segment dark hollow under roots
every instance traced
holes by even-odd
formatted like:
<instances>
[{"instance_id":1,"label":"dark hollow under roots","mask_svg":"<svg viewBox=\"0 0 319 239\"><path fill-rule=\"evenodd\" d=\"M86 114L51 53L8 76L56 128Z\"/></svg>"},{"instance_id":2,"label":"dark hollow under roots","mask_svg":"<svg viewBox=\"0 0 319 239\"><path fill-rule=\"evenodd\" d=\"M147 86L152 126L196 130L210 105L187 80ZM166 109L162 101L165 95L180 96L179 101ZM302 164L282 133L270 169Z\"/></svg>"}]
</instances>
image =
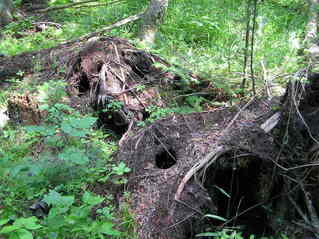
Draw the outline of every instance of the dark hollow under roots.
<instances>
[{"instance_id":1,"label":"dark hollow under roots","mask_svg":"<svg viewBox=\"0 0 319 239\"><path fill-rule=\"evenodd\" d=\"M262 180L263 168L265 166L260 158L253 156L246 156L241 160L238 158L233 158L228 154L221 158L222 162L208 168L204 176L204 181L203 185L207 191L212 200L212 206L208 208L204 209L204 213L221 217L227 220L226 223L218 219L204 217L198 220L193 219L189 228L189 232L184 239L193 238L198 234L205 232L213 232L222 228L233 228L243 233L243 238L249 238L250 235L255 235L255 237L271 236L275 234L270 225L269 208L267 208L267 201L263 201L261 194L266 186ZM268 193L271 198L273 193L277 193L281 191L281 185L277 183L271 183L273 184ZM208 238L206 237L198 237L201 238Z\"/></svg>"}]
</instances>

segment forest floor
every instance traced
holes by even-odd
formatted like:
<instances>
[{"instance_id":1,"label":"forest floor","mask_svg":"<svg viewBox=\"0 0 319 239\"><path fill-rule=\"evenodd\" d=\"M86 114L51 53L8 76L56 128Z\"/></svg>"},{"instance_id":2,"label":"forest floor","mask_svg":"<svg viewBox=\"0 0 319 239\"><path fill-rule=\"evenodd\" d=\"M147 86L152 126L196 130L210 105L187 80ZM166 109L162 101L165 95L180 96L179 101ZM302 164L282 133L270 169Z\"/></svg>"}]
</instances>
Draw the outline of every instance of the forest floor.
<instances>
[{"instance_id":1,"label":"forest floor","mask_svg":"<svg viewBox=\"0 0 319 239\"><path fill-rule=\"evenodd\" d=\"M83 113L92 113L97 119L97 127L111 130L120 137L119 148L114 159L119 165L124 162L125 168L117 176L129 171L126 191L131 193L130 202L130 210L139 226L135 227L139 238L191 238L198 234L219 228L244 226L242 235L271 236L284 232L291 237L304 235L305 227L298 228L290 222L315 211L307 203L307 193L317 193L313 183L308 184L316 174L307 170L300 170L295 174L294 169L303 169L305 164L312 164L317 151L309 139L303 125L298 118L299 111L315 135L316 127L308 116L315 114L313 100L316 96L316 82L306 86L307 91L299 91L298 85L290 87L284 97L268 100L263 97L254 97L244 103L197 112L189 113L192 109L178 106L179 111L160 112L160 118L164 113L174 115L158 121L148 111L149 107L165 108L173 104L169 100L175 97L176 92L187 94L200 91L206 99L228 98L226 94L210 85L190 72L182 69L183 75L167 70L170 66L166 61L157 56L135 48L124 39L103 37L61 49L55 48L35 53L21 54L5 60L12 63L15 68L6 67L12 74L26 58L34 58L42 70L38 72L30 72L33 85L48 83L48 76L63 76L66 92L62 102ZM28 87L28 93L22 84L22 94L13 96L8 100L8 111L11 121L21 124L41 125L49 118L52 109L48 106L57 99L48 97L45 101L48 105L43 111L39 88ZM103 196L112 195L116 204L122 201L124 191L112 182L88 184L88 189ZM295 114L290 102L295 100L295 90L302 100ZM293 174L294 178L305 177L303 181L298 182L299 190L292 185L290 180ZM42 141L36 154L41 155L49 148ZM183 84L183 77L201 82L199 84ZM282 144L283 136L287 134L294 138L287 144ZM57 132L71 133L65 126L63 121ZM79 127L75 118L68 120L73 127ZM300 208L307 207L308 212L302 213ZM53 84L48 92L57 90ZM302 153L308 157L300 159ZM288 125L285 117L290 118ZM294 151L291 147L299 148ZM316 228L309 231L316 232Z\"/></svg>"},{"instance_id":2,"label":"forest floor","mask_svg":"<svg viewBox=\"0 0 319 239\"><path fill-rule=\"evenodd\" d=\"M269 98L262 94L251 97L239 97L220 87L212 81L193 73L190 69L171 63L157 55L136 47L126 39L103 36L79 41L74 41L51 48L9 56L0 57L0 86L3 91L10 123L0 134L3 147L0 151L2 159L0 198L3 202L0 213L5 219L1 224L0 236L24 230L31 231L36 238L50 234L50 238L60 238L74 234L74 238L91 238L108 235L115 238L166 239L204 238L214 236L225 239L234 235L238 238L264 237L301 238L319 234L318 204L315 199L318 194L318 171L315 166L319 156L316 138L319 134L317 123L318 89L316 78L306 84L295 82L288 83L285 96ZM37 216L37 226L23 227L10 231L7 227L22 225L17 222L22 218L29 218L33 215ZM37 27L22 34L33 34ZM230 105L231 99L240 102ZM61 225L54 224L60 219Z\"/></svg>"}]
</instances>

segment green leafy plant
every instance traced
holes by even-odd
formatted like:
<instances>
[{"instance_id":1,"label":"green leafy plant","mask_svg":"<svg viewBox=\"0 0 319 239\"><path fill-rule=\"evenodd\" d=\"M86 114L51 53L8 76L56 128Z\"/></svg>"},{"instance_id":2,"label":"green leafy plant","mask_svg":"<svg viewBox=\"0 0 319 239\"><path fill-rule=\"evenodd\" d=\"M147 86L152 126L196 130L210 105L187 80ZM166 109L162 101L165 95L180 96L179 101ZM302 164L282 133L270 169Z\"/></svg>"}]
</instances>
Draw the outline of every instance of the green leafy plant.
<instances>
[{"instance_id":1,"label":"green leafy plant","mask_svg":"<svg viewBox=\"0 0 319 239\"><path fill-rule=\"evenodd\" d=\"M126 173L130 172L131 171L130 168L127 167L124 162L120 162L117 166L113 166L112 170L112 174L113 173L116 175L122 176L123 175Z\"/></svg>"},{"instance_id":2,"label":"green leafy plant","mask_svg":"<svg viewBox=\"0 0 319 239\"><path fill-rule=\"evenodd\" d=\"M201 104L201 103L206 101L206 99L202 97L198 96L189 96L186 98L186 102L193 108L194 108L194 110L199 112L202 111L203 111Z\"/></svg>"},{"instance_id":3,"label":"green leafy plant","mask_svg":"<svg viewBox=\"0 0 319 239\"><path fill-rule=\"evenodd\" d=\"M85 237L94 238L96 237L101 238L105 238L105 235L112 236L120 236L121 233L117 230L113 228L114 224L109 220L104 217L103 220L93 220L90 216L93 207L103 202L104 198L96 196L91 193L86 191L81 198L81 204L78 206L75 205L75 200L74 196L64 196L55 191L51 191L46 195L45 195L43 200L52 207L47 218L45 218L42 229L40 231L39 235L51 235L51 238L59 238L62 236L69 235L73 238L81 238Z\"/></svg>"},{"instance_id":4,"label":"green leafy plant","mask_svg":"<svg viewBox=\"0 0 319 239\"><path fill-rule=\"evenodd\" d=\"M256 237L255 235L251 235L247 238L244 238L241 231L240 231L233 229L224 228L223 230L214 232L207 232L201 233L196 235L196 237L205 237L219 239L253 239L257 238L264 239L275 239L273 238L282 239L288 239L288 237L286 235L282 234L277 236L279 237L271 237L273 236L267 237Z\"/></svg>"},{"instance_id":5,"label":"green leafy plant","mask_svg":"<svg viewBox=\"0 0 319 239\"><path fill-rule=\"evenodd\" d=\"M41 103L41 108L43 109L47 109L54 104L59 103L66 95L65 89L66 85L65 81L59 80L51 80L37 87L37 92L38 92L37 96L37 100Z\"/></svg>"},{"instance_id":6,"label":"green leafy plant","mask_svg":"<svg viewBox=\"0 0 319 239\"><path fill-rule=\"evenodd\" d=\"M105 170L104 172L106 175L102 177L97 181L102 182L104 182L111 178L112 176L116 176L111 180L116 184L123 184L127 182L127 180L123 177L121 177L125 174L130 172L132 170L126 166L124 162L121 162L117 165L113 165L111 169L112 170Z\"/></svg>"},{"instance_id":7,"label":"green leafy plant","mask_svg":"<svg viewBox=\"0 0 319 239\"><path fill-rule=\"evenodd\" d=\"M20 218L16 219L12 225L5 225L9 223L9 219L5 219L0 221L0 227L2 227L0 231L0 235L6 235L8 239L32 239L34 238L32 232L38 229L42 228L42 226L38 224L37 220L38 219L34 217L31 217L27 218Z\"/></svg>"},{"instance_id":8,"label":"green leafy plant","mask_svg":"<svg viewBox=\"0 0 319 239\"><path fill-rule=\"evenodd\" d=\"M111 102L106 105L106 110L109 111L109 110L112 111L120 110L123 106L123 102L114 100L111 101Z\"/></svg>"},{"instance_id":9,"label":"green leafy plant","mask_svg":"<svg viewBox=\"0 0 319 239\"><path fill-rule=\"evenodd\" d=\"M201 233L196 235L196 237L207 237L219 239L244 239L241 232L237 232L236 230L230 229L223 229L222 231L212 232ZM255 239L255 236L250 234L249 239Z\"/></svg>"}]
</instances>

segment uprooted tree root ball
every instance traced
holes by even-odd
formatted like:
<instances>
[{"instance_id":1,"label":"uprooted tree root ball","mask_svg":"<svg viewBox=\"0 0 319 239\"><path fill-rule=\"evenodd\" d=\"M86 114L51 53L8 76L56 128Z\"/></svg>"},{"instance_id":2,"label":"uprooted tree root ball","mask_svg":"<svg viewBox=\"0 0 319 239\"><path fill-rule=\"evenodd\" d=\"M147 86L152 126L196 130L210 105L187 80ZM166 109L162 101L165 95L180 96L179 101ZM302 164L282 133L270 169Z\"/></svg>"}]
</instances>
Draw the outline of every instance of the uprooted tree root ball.
<instances>
[{"instance_id":1,"label":"uprooted tree root ball","mask_svg":"<svg viewBox=\"0 0 319 239\"><path fill-rule=\"evenodd\" d=\"M306 182L310 182L312 173L307 174L305 169L294 170L306 162L305 158L298 162L291 162L291 156L295 153L293 149L290 154L280 154L283 149L281 143L282 123L287 122L284 116L279 119L273 109L278 108L278 102L270 102L266 100L253 100L244 105L240 105L239 110L235 107L222 109L210 112L171 117L157 122L146 128L139 130L123 144L118 155L118 160L127 160L133 170L130 180L130 188L133 193L134 201L133 207L139 227L139 238L144 239L156 238L175 239L183 239L194 238L198 233L211 232L225 228L241 228L245 236L253 234L257 236L277 236L284 232L292 238L300 238L304 235L315 233L317 229L299 225L312 222L315 209L310 206L308 196L316 194L313 186L305 187ZM271 129L272 135L266 126L276 119Z\"/></svg>"},{"instance_id":2,"label":"uprooted tree root ball","mask_svg":"<svg viewBox=\"0 0 319 239\"><path fill-rule=\"evenodd\" d=\"M179 93L192 92L206 88L206 92L200 92L210 99L221 97L227 97L227 95L218 93L218 89L213 88L210 82L201 79L187 70L171 65L167 62L156 55L137 49L125 40L117 38L101 38L103 39L89 41L83 48L70 59L70 70L68 73L67 78L72 88L77 90L77 96L87 96L96 110L107 109L108 114L100 113L100 119L102 124L112 126L112 129L123 134L131 122L145 120L148 116L147 109L149 106L163 108L175 103L172 99L176 96L176 89L179 89ZM173 72L178 69L179 74ZM116 106L115 102L121 103Z\"/></svg>"},{"instance_id":3,"label":"uprooted tree root ball","mask_svg":"<svg viewBox=\"0 0 319 239\"><path fill-rule=\"evenodd\" d=\"M104 125L121 134L125 132L132 121L138 121L145 120L149 115L146 109L151 106L162 108L166 107L173 103L178 104L176 96L200 91L201 95L209 100L227 99L228 95L221 90L213 87L212 83L200 78L189 71L170 64L156 55L137 49L126 40L113 37L93 38L85 43L76 43L32 53L21 54L22 59L17 56L3 59L4 67L0 69L0 78L13 76L22 69L25 74L29 73L33 63L43 70L36 74L36 81L40 84L47 81L48 77L53 78L65 78L68 84L67 88L71 105L83 112L87 111L88 106L99 113L100 125Z\"/></svg>"}]
</instances>

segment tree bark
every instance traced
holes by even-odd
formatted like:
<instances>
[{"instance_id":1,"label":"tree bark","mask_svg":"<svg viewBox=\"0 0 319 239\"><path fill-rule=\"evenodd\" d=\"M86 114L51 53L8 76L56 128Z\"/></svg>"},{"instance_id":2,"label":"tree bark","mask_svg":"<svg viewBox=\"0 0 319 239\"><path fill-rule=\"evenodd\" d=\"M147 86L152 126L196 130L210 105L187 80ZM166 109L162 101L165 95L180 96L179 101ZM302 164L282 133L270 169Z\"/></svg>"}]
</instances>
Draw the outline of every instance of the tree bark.
<instances>
[{"instance_id":1,"label":"tree bark","mask_svg":"<svg viewBox=\"0 0 319 239\"><path fill-rule=\"evenodd\" d=\"M319 1L317 0L308 0L309 10L309 20L307 25L305 41L312 41L316 37L318 29L318 11Z\"/></svg>"},{"instance_id":2,"label":"tree bark","mask_svg":"<svg viewBox=\"0 0 319 239\"><path fill-rule=\"evenodd\" d=\"M0 0L0 27L2 27L8 24L12 21L13 10L14 10L12 1L10 0Z\"/></svg>"},{"instance_id":3,"label":"tree bark","mask_svg":"<svg viewBox=\"0 0 319 239\"><path fill-rule=\"evenodd\" d=\"M319 69L314 69L315 65L314 63L318 62L319 58L319 48L318 44L316 44L317 39L318 29L319 11L318 13L319 5L319 0L308 0L309 10L309 18L308 23L306 29L306 34L304 44L307 52L306 57L309 63L310 69L308 70L313 71L318 71Z\"/></svg>"},{"instance_id":4,"label":"tree bark","mask_svg":"<svg viewBox=\"0 0 319 239\"><path fill-rule=\"evenodd\" d=\"M150 4L143 17L143 20L141 26L140 24L139 36L140 40L145 43L148 44L154 44L158 27L158 26L162 21L168 6L168 0L151 0Z\"/></svg>"}]
</instances>

